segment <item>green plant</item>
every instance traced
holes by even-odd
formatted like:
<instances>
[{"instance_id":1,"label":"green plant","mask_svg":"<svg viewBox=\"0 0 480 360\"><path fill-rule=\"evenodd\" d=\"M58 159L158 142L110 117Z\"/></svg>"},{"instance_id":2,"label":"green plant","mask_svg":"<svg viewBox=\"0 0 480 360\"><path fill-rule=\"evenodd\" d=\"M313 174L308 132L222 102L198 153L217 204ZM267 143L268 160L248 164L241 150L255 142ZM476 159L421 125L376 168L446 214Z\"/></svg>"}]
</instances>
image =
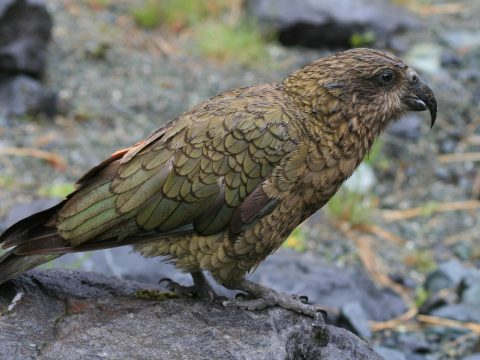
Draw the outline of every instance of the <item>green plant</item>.
<instances>
[{"instance_id":1,"label":"green plant","mask_svg":"<svg viewBox=\"0 0 480 360\"><path fill-rule=\"evenodd\" d=\"M390 162L388 158L384 154L382 150L383 148L383 142L381 139L377 139L372 146L370 151L365 158L365 162L371 166L383 170L387 170L390 166Z\"/></svg>"},{"instance_id":2,"label":"green plant","mask_svg":"<svg viewBox=\"0 0 480 360\"><path fill-rule=\"evenodd\" d=\"M15 186L16 182L15 178L12 176L4 175L0 175L0 188L7 189L11 189Z\"/></svg>"},{"instance_id":3,"label":"green plant","mask_svg":"<svg viewBox=\"0 0 480 360\"><path fill-rule=\"evenodd\" d=\"M430 293L429 291L422 286L415 288L415 306L418 308L422 306L429 298L431 294Z\"/></svg>"},{"instance_id":4,"label":"green plant","mask_svg":"<svg viewBox=\"0 0 480 360\"><path fill-rule=\"evenodd\" d=\"M203 55L223 61L234 61L244 65L252 65L264 59L267 55L264 41L256 25L250 21L243 19L237 24L232 25L217 21L210 21L200 24L196 28L195 37L199 50Z\"/></svg>"},{"instance_id":5,"label":"green plant","mask_svg":"<svg viewBox=\"0 0 480 360\"><path fill-rule=\"evenodd\" d=\"M142 6L137 7L133 8L131 12L134 19L137 24L145 28L153 28L157 27L160 23L161 17L160 13L161 13L160 1L152 0L146 0Z\"/></svg>"},{"instance_id":6,"label":"green plant","mask_svg":"<svg viewBox=\"0 0 480 360\"><path fill-rule=\"evenodd\" d=\"M408 266L413 268L423 273L429 273L436 269L437 265L435 260L432 254L429 250L423 249L418 249L410 251L404 258L404 263Z\"/></svg>"},{"instance_id":7,"label":"green plant","mask_svg":"<svg viewBox=\"0 0 480 360\"><path fill-rule=\"evenodd\" d=\"M156 28L160 23L164 23L175 29L181 29L188 26L191 26L209 17L218 17L227 10L229 3L227 0L211 0L207 1L193 0L146 0L142 5L132 9L132 14L138 25L147 28Z\"/></svg>"},{"instance_id":8,"label":"green plant","mask_svg":"<svg viewBox=\"0 0 480 360\"><path fill-rule=\"evenodd\" d=\"M142 289L135 292L134 296L140 299L159 301L162 301L178 297L175 293L171 292L163 292L158 290L148 289Z\"/></svg>"},{"instance_id":9,"label":"green plant","mask_svg":"<svg viewBox=\"0 0 480 360\"><path fill-rule=\"evenodd\" d=\"M360 33L356 33L351 36L349 40L351 46L354 47L362 47L370 45L375 42L376 38L376 36L375 32L371 31L366 31L368 32Z\"/></svg>"},{"instance_id":10,"label":"green plant","mask_svg":"<svg viewBox=\"0 0 480 360\"><path fill-rule=\"evenodd\" d=\"M283 244L283 247L292 249L299 252L304 252L306 249L306 235L304 231L301 226L299 226L293 231Z\"/></svg>"},{"instance_id":11,"label":"green plant","mask_svg":"<svg viewBox=\"0 0 480 360\"><path fill-rule=\"evenodd\" d=\"M421 212L422 216L426 217L430 217L436 210L438 206L438 204L434 201L430 201L422 205L421 206Z\"/></svg>"},{"instance_id":12,"label":"green plant","mask_svg":"<svg viewBox=\"0 0 480 360\"><path fill-rule=\"evenodd\" d=\"M328 214L342 221L347 222L353 225L366 224L370 223L370 220L374 206L374 199L370 196L355 191L351 191L345 188L341 188L332 198L327 204L326 210Z\"/></svg>"}]
</instances>

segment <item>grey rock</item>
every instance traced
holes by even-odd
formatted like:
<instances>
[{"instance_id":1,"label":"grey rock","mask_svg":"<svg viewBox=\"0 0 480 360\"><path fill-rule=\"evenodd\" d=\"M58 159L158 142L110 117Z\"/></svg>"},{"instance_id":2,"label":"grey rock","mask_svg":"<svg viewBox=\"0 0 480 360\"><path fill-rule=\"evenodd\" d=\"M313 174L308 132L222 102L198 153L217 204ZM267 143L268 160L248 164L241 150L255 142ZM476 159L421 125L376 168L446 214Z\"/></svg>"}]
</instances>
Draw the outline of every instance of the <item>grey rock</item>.
<instances>
[{"instance_id":1,"label":"grey rock","mask_svg":"<svg viewBox=\"0 0 480 360\"><path fill-rule=\"evenodd\" d=\"M470 259L472 255L472 248L470 244L466 243L458 243L451 247L453 253L460 259L465 261Z\"/></svg>"},{"instance_id":2,"label":"grey rock","mask_svg":"<svg viewBox=\"0 0 480 360\"><path fill-rule=\"evenodd\" d=\"M141 297L145 290L156 290L152 286L129 281L122 281L91 273L82 273L69 270L53 270L49 271L35 271L0 286L0 358L45 359L174 359L336 359L381 359L370 346L347 331L332 326L313 327L311 319L280 308L272 308L260 311L248 311L227 307L212 301L203 301L187 298L168 299Z\"/></svg>"},{"instance_id":3,"label":"grey rock","mask_svg":"<svg viewBox=\"0 0 480 360\"><path fill-rule=\"evenodd\" d=\"M51 116L55 114L57 100L55 94L49 90L37 80L25 75L8 76L0 77L0 114L8 116L16 116L28 114L44 113Z\"/></svg>"},{"instance_id":4,"label":"grey rock","mask_svg":"<svg viewBox=\"0 0 480 360\"><path fill-rule=\"evenodd\" d=\"M394 349L380 346L376 346L378 347L374 347L375 351L386 360L405 360L407 359L405 355L399 351Z\"/></svg>"},{"instance_id":5,"label":"grey rock","mask_svg":"<svg viewBox=\"0 0 480 360\"><path fill-rule=\"evenodd\" d=\"M435 309L431 313L432 315L451 319L464 322L480 322L480 309L477 305L465 304L460 303L458 304L451 304Z\"/></svg>"},{"instance_id":6,"label":"grey rock","mask_svg":"<svg viewBox=\"0 0 480 360\"><path fill-rule=\"evenodd\" d=\"M461 288L460 299L461 303L470 305L480 307L480 276L473 274L464 279Z\"/></svg>"},{"instance_id":7,"label":"grey rock","mask_svg":"<svg viewBox=\"0 0 480 360\"><path fill-rule=\"evenodd\" d=\"M47 45L50 39L53 22L51 17L48 12L43 1L35 0L2 0L0 3L0 72L7 73L22 73L37 77L42 75L45 68L47 51Z\"/></svg>"},{"instance_id":8,"label":"grey rock","mask_svg":"<svg viewBox=\"0 0 480 360\"><path fill-rule=\"evenodd\" d=\"M369 320L385 321L401 314L407 310L406 306L399 296L389 289L381 288L374 283L363 270L355 268L340 268L335 266L322 264L318 255L310 253L300 253L290 250L282 249L261 263L257 270L252 274L251 279L281 291L305 295L314 303L319 303L334 308L340 308L353 300L359 303ZM333 320L334 314L329 313L329 317Z\"/></svg>"},{"instance_id":9,"label":"grey rock","mask_svg":"<svg viewBox=\"0 0 480 360\"><path fill-rule=\"evenodd\" d=\"M369 32L373 33L373 40L390 38L394 33L408 29L417 28L421 25L416 17L405 9L395 5L390 0L326 0L322 1L310 0L252 0L248 2L248 10L269 28L278 31L280 42L287 46L296 45L312 47L351 47L351 39L353 35L365 34ZM364 40L368 40L366 35Z\"/></svg>"},{"instance_id":10,"label":"grey rock","mask_svg":"<svg viewBox=\"0 0 480 360\"><path fill-rule=\"evenodd\" d=\"M42 85L38 80L43 74L45 69L47 56L47 46L50 39L53 22L43 1L35 0L1 0L0 5L0 113L4 116L16 116L28 114L44 113L50 116L54 115L56 108L56 96Z\"/></svg>"},{"instance_id":11,"label":"grey rock","mask_svg":"<svg viewBox=\"0 0 480 360\"><path fill-rule=\"evenodd\" d=\"M339 323L345 322L348 328L356 334L365 339L370 338L372 334L369 325L367 316L364 311L361 305L357 302L350 302L341 307L340 312Z\"/></svg>"},{"instance_id":12,"label":"grey rock","mask_svg":"<svg viewBox=\"0 0 480 360\"><path fill-rule=\"evenodd\" d=\"M480 360L480 353L475 353L463 358L463 360Z\"/></svg>"},{"instance_id":13,"label":"grey rock","mask_svg":"<svg viewBox=\"0 0 480 360\"><path fill-rule=\"evenodd\" d=\"M400 333L397 340L398 348L407 351L414 353L419 353L423 354L431 352L433 344L425 338L425 334L421 333Z\"/></svg>"},{"instance_id":14,"label":"grey rock","mask_svg":"<svg viewBox=\"0 0 480 360\"><path fill-rule=\"evenodd\" d=\"M425 282L425 288L429 291L433 293L445 288L449 288L458 286L463 279L468 276L470 271L459 262L455 260L450 261L446 262L439 265L438 269L428 275Z\"/></svg>"}]
</instances>

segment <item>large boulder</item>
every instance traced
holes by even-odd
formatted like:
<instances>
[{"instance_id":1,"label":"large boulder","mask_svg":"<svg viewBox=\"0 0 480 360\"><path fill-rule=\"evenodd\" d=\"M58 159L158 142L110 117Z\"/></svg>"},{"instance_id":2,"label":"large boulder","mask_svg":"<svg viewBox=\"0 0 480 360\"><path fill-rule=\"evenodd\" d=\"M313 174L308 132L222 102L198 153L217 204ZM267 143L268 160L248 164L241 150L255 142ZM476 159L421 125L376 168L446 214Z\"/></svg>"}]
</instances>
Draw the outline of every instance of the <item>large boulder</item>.
<instances>
[{"instance_id":1,"label":"large boulder","mask_svg":"<svg viewBox=\"0 0 480 360\"><path fill-rule=\"evenodd\" d=\"M57 100L56 95L36 79L26 75L8 75L4 77L0 76L0 113L11 116L19 116L27 114L43 113L49 116L53 116L56 111Z\"/></svg>"},{"instance_id":2,"label":"large boulder","mask_svg":"<svg viewBox=\"0 0 480 360\"><path fill-rule=\"evenodd\" d=\"M0 72L29 74L30 76L39 77L43 74L46 64L47 46L51 36L51 31L53 23L51 17L42 1L36 0L0 0Z\"/></svg>"},{"instance_id":3,"label":"large boulder","mask_svg":"<svg viewBox=\"0 0 480 360\"><path fill-rule=\"evenodd\" d=\"M204 301L187 298L171 298L157 291L153 286L130 281L125 281L91 273L84 273L68 270L53 270L49 271L34 271L0 286L0 358L5 359L157 359L256 359L336 359L381 359L369 345L345 330L331 326L314 327L310 318L279 308L275 308L259 311L247 311L223 306L220 302Z\"/></svg>"},{"instance_id":4,"label":"large boulder","mask_svg":"<svg viewBox=\"0 0 480 360\"><path fill-rule=\"evenodd\" d=\"M280 43L289 46L296 45L319 48L328 47L349 47L353 45L365 45L371 42L386 44L392 35L398 32L419 27L420 23L416 17L405 9L395 5L389 0L256 0L252 0L247 3L249 11L271 30L278 32Z\"/></svg>"},{"instance_id":5,"label":"large boulder","mask_svg":"<svg viewBox=\"0 0 480 360\"><path fill-rule=\"evenodd\" d=\"M43 1L39 0L0 0L0 114L4 115L13 116L42 112L52 115L56 106L56 96L38 81L44 74L47 58L47 46L50 40L53 21Z\"/></svg>"}]
</instances>

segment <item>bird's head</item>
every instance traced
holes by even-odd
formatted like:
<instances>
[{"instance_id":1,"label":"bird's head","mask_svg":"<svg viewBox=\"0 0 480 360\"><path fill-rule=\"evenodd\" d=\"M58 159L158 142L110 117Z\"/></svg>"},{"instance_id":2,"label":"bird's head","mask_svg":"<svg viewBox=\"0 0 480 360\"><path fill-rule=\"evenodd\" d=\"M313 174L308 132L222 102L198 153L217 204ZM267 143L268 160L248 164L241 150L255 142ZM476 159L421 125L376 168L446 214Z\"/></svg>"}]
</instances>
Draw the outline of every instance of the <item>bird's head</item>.
<instances>
[{"instance_id":1,"label":"bird's head","mask_svg":"<svg viewBox=\"0 0 480 360\"><path fill-rule=\"evenodd\" d=\"M376 133L381 130L392 120L398 119L405 111L420 111L429 110L431 117L431 127L434 123L436 118L437 106L433 92L418 75L415 71L397 57L384 51L361 48L349 50L315 61L287 77L284 82L286 89L295 97L303 103L304 107L313 112L317 117L333 124L342 121L350 122L350 127L359 127L371 130Z\"/></svg>"}]
</instances>

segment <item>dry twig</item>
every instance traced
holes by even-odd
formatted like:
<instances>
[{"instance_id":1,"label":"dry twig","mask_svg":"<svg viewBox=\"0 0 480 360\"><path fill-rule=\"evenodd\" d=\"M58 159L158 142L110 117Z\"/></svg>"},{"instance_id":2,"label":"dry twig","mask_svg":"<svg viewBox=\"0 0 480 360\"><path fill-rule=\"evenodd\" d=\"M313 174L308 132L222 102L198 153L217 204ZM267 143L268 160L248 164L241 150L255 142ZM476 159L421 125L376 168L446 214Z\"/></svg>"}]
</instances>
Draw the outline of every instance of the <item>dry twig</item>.
<instances>
[{"instance_id":1,"label":"dry twig","mask_svg":"<svg viewBox=\"0 0 480 360\"><path fill-rule=\"evenodd\" d=\"M361 261L366 270L375 281L380 284L391 289L401 296L404 301L411 306L413 302L407 289L401 285L391 280L387 274L386 267L378 257L372 247L374 240L371 236L360 234L352 229L347 223L343 223L337 228L346 236L354 241L358 249L358 253Z\"/></svg>"},{"instance_id":2,"label":"dry twig","mask_svg":"<svg viewBox=\"0 0 480 360\"><path fill-rule=\"evenodd\" d=\"M447 15L456 14L469 10L466 4L457 3L451 2L453 3L435 4L426 4L412 7L414 11L418 13L423 16L436 15Z\"/></svg>"},{"instance_id":3,"label":"dry twig","mask_svg":"<svg viewBox=\"0 0 480 360\"><path fill-rule=\"evenodd\" d=\"M474 226L470 228L459 233L457 233L447 237L443 240L443 244L449 246L453 245L467 238L473 238L478 235L478 231L479 231L477 226Z\"/></svg>"},{"instance_id":4,"label":"dry twig","mask_svg":"<svg viewBox=\"0 0 480 360\"><path fill-rule=\"evenodd\" d=\"M416 318L418 321L426 325L433 326L452 327L457 328L461 328L469 330L476 333L480 333L480 324L471 322L465 322L444 318L435 316L427 315L423 315L419 314Z\"/></svg>"},{"instance_id":5,"label":"dry twig","mask_svg":"<svg viewBox=\"0 0 480 360\"><path fill-rule=\"evenodd\" d=\"M384 322L371 322L371 331L376 332L385 330L394 329L406 322L412 319L417 315L418 311L417 307L412 307L406 312L397 317Z\"/></svg>"},{"instance_id":6,"label":"dry twig","mask_svg":"<svg viewBox=\"0 0 480 360\"><path fill-rule=\"evenodd\" d=\"M470 161L473 162L479 162L480 160L480 152L468 152L464 153L456 153L446 154L438 156L438 161L441 163L464 162Z\"/></svg>"},{"instance_id":7,"label":"dry twig","mask_svg":"<svg viewBox=\"0 0 480 360\"><path fill-rule=\"evenodd\" d=\"M425 207L417 207L401 210L382 210L380 216L384 219L388 221L395 221L407 219L416 217L426 215L426 213L430 214L453 211L472 210L480 209L480 201L476 200L465 200L467 201L449 202L432 204L432 206L427 212Z\"/></svg>"},{"instance_id":8,"label":"dry twig","mask_svg":"<svg viewBox=\"0 0 480 360\"><path fill-rule=\"evenodd\" d=\"M66 167L66 160L61 156L57 154L47 151L35 148L25 148L9 147L0 148L0 156L5 155L16 156L29 157L33 157L41 159L47 161L50 165L59 170L64 170Z\"/></svg>"},{"instance_id":9,"label":"dry twig","mask_svg":"<svg viewBox=\"0 0 480 360\"><path fill-rule=\"evenodd\" d=\"M407 241L403 238L376 225L370 224L360 224L353 227L357 230L368 232L372 234L376 235L398 245L404 245Z\"/></svg>"}]
</instances>

